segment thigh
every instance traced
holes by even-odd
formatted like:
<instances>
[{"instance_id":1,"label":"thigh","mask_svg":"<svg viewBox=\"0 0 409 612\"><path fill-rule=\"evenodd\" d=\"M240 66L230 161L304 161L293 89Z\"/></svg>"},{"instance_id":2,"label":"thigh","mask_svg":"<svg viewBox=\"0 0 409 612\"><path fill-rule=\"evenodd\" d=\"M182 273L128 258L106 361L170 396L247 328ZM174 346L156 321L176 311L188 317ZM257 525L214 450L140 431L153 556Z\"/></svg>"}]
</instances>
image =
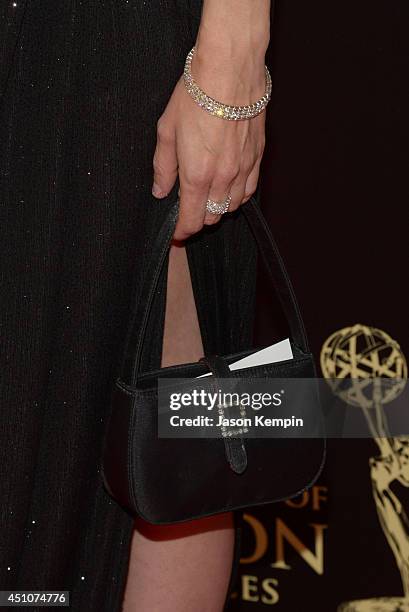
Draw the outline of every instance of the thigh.
<instances>
[{"instance_id":1,"label":"thigh","mask_svg":"<svg viewBox=\"0 0 409 612\"><path fill-rule=\"evenodd\" d=\"M191 282L185 246L179 243L173 243L170 248L167 278L166 304L161 367L196 361L203 357L203 347L193 292Z\"/></svg>"},{"instance_id":2,"label":"thigh","mask_svg":"<svg viewBox=\"0 0 409 612\"><path fill-rule=\"evenodd\" d=\"M194 610L198 612L221 612L224 608L231 572L232 561L234 552L234 534L232 513L225 513L220 515L173 526L159 527L150 525L139 518L136 522L132 541L129 568L124 600L123 612L132 612L136 610L143 612L190 612Z\"/></svg>"}]
</instances>

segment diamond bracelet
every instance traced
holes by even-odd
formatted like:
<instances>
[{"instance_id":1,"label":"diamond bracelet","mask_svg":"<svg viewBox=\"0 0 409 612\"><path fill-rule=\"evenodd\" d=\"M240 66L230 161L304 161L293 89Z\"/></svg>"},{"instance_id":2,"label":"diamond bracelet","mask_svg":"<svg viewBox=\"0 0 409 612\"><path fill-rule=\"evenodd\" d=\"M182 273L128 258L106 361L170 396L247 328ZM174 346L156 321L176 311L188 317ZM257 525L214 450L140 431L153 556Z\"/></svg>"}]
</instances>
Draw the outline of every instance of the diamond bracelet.
<instances>
[{"instance_id":1,"label":"diamond bracelet","mask_svg":"<svg viewBox=\"0 0 409 612\"><path fill-rule=\"evenodd\" d=\"M271 76L265 64L266 89L264 95L257 101L249 105L241 106L228 105L216 100L204 93L193 79L191 72L191 63L195 49L195 45L188 54L186 58L183 76L185 85L192 98L205 110L211 114L227 120L240 120L253 118L263 111L267 105L271 97L272 85Z\"/></svg>"}]
</instances>

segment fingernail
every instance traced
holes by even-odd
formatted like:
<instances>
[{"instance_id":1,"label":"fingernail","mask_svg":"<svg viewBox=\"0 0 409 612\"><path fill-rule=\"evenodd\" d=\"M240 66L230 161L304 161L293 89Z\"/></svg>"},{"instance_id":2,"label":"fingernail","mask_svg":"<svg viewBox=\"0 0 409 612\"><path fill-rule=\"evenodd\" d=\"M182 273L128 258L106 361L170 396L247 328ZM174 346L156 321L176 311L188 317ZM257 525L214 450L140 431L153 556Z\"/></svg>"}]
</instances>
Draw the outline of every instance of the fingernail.
<instances>
[{"instance_id":1,"label":"fingernail","mask_svg":"<svg viewBox=\"0 0 409 612\"><path fill-rule=\"evenodd\" d=\"M164 195L162 191L159 186L155 183L154 182L152 189L152 194L156 197L161 197Z\"/></svg>"}]
</instances>

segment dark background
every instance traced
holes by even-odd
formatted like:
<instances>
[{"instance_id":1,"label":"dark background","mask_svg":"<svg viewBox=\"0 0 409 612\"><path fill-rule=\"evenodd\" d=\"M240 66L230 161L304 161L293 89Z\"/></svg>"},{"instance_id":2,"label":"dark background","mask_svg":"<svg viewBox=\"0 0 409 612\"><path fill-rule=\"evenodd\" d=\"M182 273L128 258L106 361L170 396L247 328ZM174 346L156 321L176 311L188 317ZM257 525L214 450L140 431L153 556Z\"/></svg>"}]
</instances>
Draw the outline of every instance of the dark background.
<instances>
[{"instance_id":1,"label":"dark background","mask_svg":"<svg viewBox=\"0 0 409 612\"><path fill-rule=\"evenodd\" d=\"M276 0L267 64L273 77L273 97L267 110L267 144L261 172L263 209L285 261L298 298L317 366L322 345L334 331L359 323L381 329L399 343L405 356L409 356L407 268L409 251L407 226L409 141L409 2L401 0L316 1ZM241 563L235 608L242 610L268 609L323 612L335 611L340 603L354 599L403 595L399 571L378 519L371 491L368 460L378 452L373 440L331 440L325 469L317 484L327 499L314 511L311 500L301 509L283 503L248 512L259 520L268 535L268 548L256 563ZM273 568L277 555L277 520L284 522L315 555L314 530L321 529L324 541L322 574L314 570L288 541L284 545L286 562L292 569ZM275 308L269 308L269 287L261 287L256 334L263 345L268 338L282 338L287 330ZM254 531L245 523L242 557L252 555L255 546ZM266 595L262 581L269 578L277 593ZM399 496L409 510L407 491L400 487ZM245 584L252 583L250 596Z\"/></svg>"}]
</instances>

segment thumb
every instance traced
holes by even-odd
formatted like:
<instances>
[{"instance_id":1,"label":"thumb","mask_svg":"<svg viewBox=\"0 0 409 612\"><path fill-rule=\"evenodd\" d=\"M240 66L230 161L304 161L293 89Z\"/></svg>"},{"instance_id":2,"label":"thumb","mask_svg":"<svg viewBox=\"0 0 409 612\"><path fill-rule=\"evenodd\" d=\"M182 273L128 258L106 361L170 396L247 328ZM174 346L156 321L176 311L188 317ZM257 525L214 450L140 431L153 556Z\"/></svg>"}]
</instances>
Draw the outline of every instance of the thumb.
<instances>
[{"instance_id":1,"label":"thumb","mask_svg":"<svg viewBox=\"0 0 409 612\"><path fill-rule=\"evenodd\" d=\"M176 140L173 133L165 134L159 130L157 132L157 141L155 151L153 158L153 167L154 171L152 193L156 198L161 198L167 195L172 188L176 180L178 168L176 150Z\"/></svg>"}]
</instances>

